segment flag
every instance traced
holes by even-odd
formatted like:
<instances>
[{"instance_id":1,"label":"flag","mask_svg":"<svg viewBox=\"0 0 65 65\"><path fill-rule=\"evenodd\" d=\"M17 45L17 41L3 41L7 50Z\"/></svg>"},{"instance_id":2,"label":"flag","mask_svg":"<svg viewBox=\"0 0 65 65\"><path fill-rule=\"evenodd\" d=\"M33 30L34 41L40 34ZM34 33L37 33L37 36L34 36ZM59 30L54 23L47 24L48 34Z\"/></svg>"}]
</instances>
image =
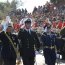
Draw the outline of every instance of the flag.
<instances>
[{"instance_id":1,"label":"flag","mask_svg":"<svg viewBox=\"0 0 65 65\"><path fill-rule=\"evenodd\" d=\"M61 29L63 25L62 21L60 21L59 23L58 21L57 28Z\"/></svg>"},{"instance_id":2,"label":"flag","mask_svg":"<svg viewBox=\"0 0 65 65\"><path fill-rule=\"evenodd\" d=\"M63 22L63 27L65 27L65 22Z\"/></svg>"}]
</instances>

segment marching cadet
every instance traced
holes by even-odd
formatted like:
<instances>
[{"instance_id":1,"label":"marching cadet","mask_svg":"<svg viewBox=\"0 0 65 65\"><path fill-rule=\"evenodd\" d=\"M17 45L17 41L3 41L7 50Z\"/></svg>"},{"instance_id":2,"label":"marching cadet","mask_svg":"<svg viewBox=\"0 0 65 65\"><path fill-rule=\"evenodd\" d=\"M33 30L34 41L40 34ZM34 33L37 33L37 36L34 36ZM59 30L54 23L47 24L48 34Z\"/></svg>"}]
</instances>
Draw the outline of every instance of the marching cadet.
<instances>
[{"instance_id":1,"label":"marching cadet","mask_svg":"<svg viewBox=\"0 0 65 65\"><path fill-rule=\"evenodd\" d=\"M62 56L62 60L65 60L65 27L63 27L60 32L62 43L63 45L61 50Z\"/></svg>"},{"instance_id":2,"label":"marching cadet","mask_svg":"<svg viewBox=\"0 0 65 65\"><path fill-rule=\"evenodd\" d=\"M9 25L6 30L6 34L4 31L0 33L0 38L3 43L2 53L2 57L4 62L4 65L16 65L16 53L14 48L15 48L13 44L11 31L12 30L12 26Z\"/></svg>"},{"instance_id":3,"label":"marching cadet","mask_svg":"<svg viewBox=\"0 0 65 65\"><path fill-rule=\"evenodd\" d=\"M47 25L47 31L43 33L43 36L42 34L41 39L43 46L44 55L45 59L45 63L48 65L55 65L56 58L55 47L55 40L56 36L55 35L52 31L51 33L51 25L49 25L51 24Z\"/></svg>"},{"instance_id":4,"label":"marching cadet","mask_svg":"<svg viewBox=\"0 0 65 65\"><path fill-rule=\"evenodd\" d=\"M12 33L12 37L14 44L15 48L16 47L17 59L16 64L19 65L21 61L20 53L19 48L19 42L18 37L18 33L15 29Z\"/></svg>"},{"instance_id":5,"label":"marching cadet","mask_svg":"<svg viewBox=\"0 0 65 65\"><path fill-rule=\"evenodd\" d=\"M25 28L21 29L20 30L18 34L18 37L20 41L20 54L22 58L23 62L24 65L34 65L35 57L35 52L34 45L36 47L37 51L39 51L40 45L40 43L37 36L36 32L32 31L31 28L31 20L29 19L28 18L25 22Z\"/></svg>"},{"instance_id":6,"label":"marching cadet","mask_svg":"<svg viewBox=\"0 0 65 65\"><path fill-rule=\"evenodd\" d=\"M59 32L58 34L57 32L56 37L56 44L57 52L58 54L62 54L62 51L64 44L62 37Z\"/></svg>"}]
</instances>

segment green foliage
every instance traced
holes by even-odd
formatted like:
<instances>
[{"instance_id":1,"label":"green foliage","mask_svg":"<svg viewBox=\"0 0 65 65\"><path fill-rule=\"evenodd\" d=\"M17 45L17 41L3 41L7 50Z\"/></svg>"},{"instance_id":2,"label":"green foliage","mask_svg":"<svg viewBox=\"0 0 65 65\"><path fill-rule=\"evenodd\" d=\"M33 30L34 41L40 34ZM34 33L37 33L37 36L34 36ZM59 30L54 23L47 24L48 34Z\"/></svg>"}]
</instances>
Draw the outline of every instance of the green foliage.
<instances>
[{"instance_id":1,"label":"green foliage","mask_svg":"<svg viewBox=\"0 0 65 65\"><path fill-rule=\"evenodd\" d=\"M56 4L60 3L65 2L65 0L49 0L53 3Z\"/></svg>"},{"instance_id":2,"label":"green foliage","mask_svg":"<svg viewBox=\"0 0 65 65\"><path fill-rule=\"evenodd\" d=\"M4 3L0 2L0 18L5 17L7 14L8 16L8 13L12 12L10 11L15 11L16 10L16 6L17 2L14 0L11 1L13 2L9 3L8 0L6 1L8 2Z\"/></svg>"},{"instance_id":3,"label":"green foliage","mask_svg":"<svg viewBox=\"0 0 65 65\"><path fill-rule=\"evenodd\" d=\"M1 3L0 1L0 17L6 16L12 9L10 5L11 5L11 4L7 2L8 3Z\"/></svg>"},{"instance_id":4,"label":"green foliage","mask_svg":"<svg viewBox=\"0 0 65 65\"><path fill-rule=\"evenodd\" d=\"M56 4L58 0L50 0L51 2L55 4L55 2Z\"/></svg>"},{"instance_id":5,"label":"green foliage","mask_svg":"<svg viewBox=\"0 0 65 65\"><path fill-rule=\"evenodd\" d=\"M14 10L16 10L16 6L17 2L14 0L11 2L11 3L10 7Z\"/></svg>"}]
</instances>

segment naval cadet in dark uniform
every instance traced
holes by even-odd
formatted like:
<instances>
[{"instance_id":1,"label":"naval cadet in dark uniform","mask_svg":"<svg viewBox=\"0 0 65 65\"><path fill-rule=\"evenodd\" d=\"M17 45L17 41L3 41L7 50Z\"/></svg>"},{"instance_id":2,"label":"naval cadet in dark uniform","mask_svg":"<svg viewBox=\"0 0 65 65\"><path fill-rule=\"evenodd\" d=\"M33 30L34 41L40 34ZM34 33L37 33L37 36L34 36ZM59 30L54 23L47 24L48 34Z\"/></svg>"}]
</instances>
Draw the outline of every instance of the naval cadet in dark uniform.
<instances>
[{"instance_id":1,"label":"naval cadet in dark uniform","mask_svg":"<svg viewBox=\"0 0 65 65\"><path fill-rule=\"evenodd\" d=\"M55 65L56 58L55 47L55 39L56 37L54 33L52 32L51 31L51 25L50 25L48 26L47 27L47 31L45 32L44 33L41 37L41 39L43 46L43 50L45 59L45 63L48 65Z\"/></svg>"},{"instance_id":2,"label":"naval cadet in dark uniform","mask_svg":"<svg viewBox=\"0 0 65 65\"><path fill-rule=\"evenodd\" d=\"M35 59L35 49L36 47L37 51L39 51L40 45L39 39L38 38L36 32L32 31L31 28L31 20L29 19L28 18L25 22L25 28L24 29L20 29L18 36L18 37L20 41L20 54L22 58L23 62L24 65L34 65Z\"/></svg>"},{"instance_id":3,"label":"naval cadet in dark uniform","mask_svg":"<svg viewBox=\"0 0 65 65\"><path fill-rule=\"evenodd\" d=\"M57 32L56 37L56 43L57 53L62 55L62 51L64 44L62 37L59 32L58 34Z\"/></svg>"},{"instance_id":4,"label":"naval cadet in dark uniform","mask_svg":"<svg viewBox=\"0 0 65 65\"><path fill-rule=\"evenodd\" d=\"M4 62L4 65L16 65L16 53L12 44L13 44L11 31L12 30L12 26L8 26L6 32L3 31L2 33L1 31L0 38L3 43L2 53L2 57Z\"/></svg>"},{"instance_id":5,"label":"naval cadet in dark uniform","mask_svg":"<svg viewBox=\"0 0 65 65\"><path fill-rule=\"evenodd\" d=\"M63 27L60 32L61 39L60 37L60 39L62 43L58 45L61 45L60 48L61 46L60 51L62 56L62 60L65 60L65 27Z\"/></svg>"}]
</instances>

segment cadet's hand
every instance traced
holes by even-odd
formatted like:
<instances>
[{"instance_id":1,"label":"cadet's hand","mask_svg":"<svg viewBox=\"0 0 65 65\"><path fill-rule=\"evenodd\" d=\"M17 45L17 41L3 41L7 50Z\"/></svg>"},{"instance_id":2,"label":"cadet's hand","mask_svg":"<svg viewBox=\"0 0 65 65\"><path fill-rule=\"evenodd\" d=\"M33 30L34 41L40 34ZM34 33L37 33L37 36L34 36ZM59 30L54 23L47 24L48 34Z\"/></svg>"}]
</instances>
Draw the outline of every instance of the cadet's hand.
<instances>
[{"instance_id":1,"label":"cadet's hand","mask_svg":"<svg viewBox=\"0 0 65 65\"><path fill-rule=\"evenodd\" d=\"M40 52L40 49L37 49L38 52Z\"/></svg>"},{"instance_id":2,"label":"cadet's hand","mask_svg":"<svg viewBox=\"0 0 65 65\"><path fill-rule=\"evenodd\" d=\"M37 51L35 51L36 56L38 54L40 53Z\"/></svg>"},{"instance_id":3,"label":"cadet's hand","mask_svg":"<svg viewBox=\"0 0 65 65\"><path fill-rule=\"evenodd\" d=\"M40 54L40 50L39 49L37 50L38 54Z\"/></svg>"}]
</instances>

